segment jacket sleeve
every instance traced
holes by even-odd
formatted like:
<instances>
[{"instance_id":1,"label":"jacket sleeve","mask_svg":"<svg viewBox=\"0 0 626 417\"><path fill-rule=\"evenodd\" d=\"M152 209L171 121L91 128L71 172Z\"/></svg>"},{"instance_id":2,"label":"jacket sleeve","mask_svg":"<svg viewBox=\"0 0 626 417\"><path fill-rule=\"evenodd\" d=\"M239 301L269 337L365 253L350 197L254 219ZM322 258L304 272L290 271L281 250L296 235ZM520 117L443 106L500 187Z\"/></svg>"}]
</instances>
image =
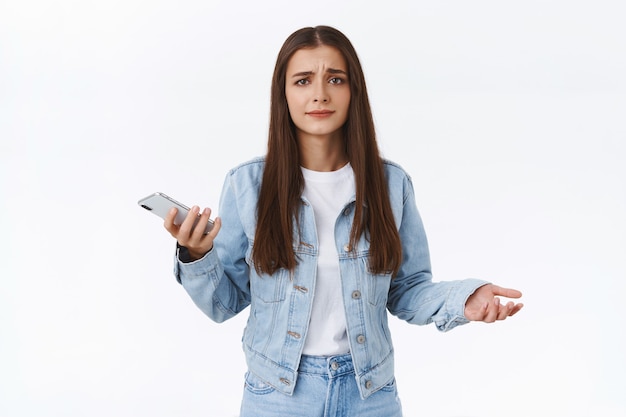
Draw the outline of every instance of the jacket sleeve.
<instances>
[{"instance_id":1,"label":"jacket sleeve","mask_svg":"<svg viewBox=\"0 0 626 417\"><path fill-rule=\"evenodd\" d=\"M387 306L390 312L400 318L412 324L425 325L433 322L440 331L448 331L455 327L469 322L464 315L464 308L467 298L478 288L488 282L475 279L469 279L454 281L432 282L432 276L428 244L423 224L415 203L414 190L409 176L404 179L402 211L399 227L400 238L402 242L403 256L402 264L396 277L391 280Z\"/></svg>"},{"instance_id":2,"label":"jacket sleeve","mask_svg":"<svg viewBox=\"0 0 626 417\"><path fill-rule=\"evenodd\" d=\"M249 269L245 259L248 243L248 239L244 232L237 205L236 190L228 175L221 193L219 213L222 221L222 227L214 242L214 247L201 259L191 262L186 262L185 248L177 247L174 263L174 274L197 306L210 318L217 322L222 322L234 316L243 310L250 304Z\"/></svg>"}]
</instances>

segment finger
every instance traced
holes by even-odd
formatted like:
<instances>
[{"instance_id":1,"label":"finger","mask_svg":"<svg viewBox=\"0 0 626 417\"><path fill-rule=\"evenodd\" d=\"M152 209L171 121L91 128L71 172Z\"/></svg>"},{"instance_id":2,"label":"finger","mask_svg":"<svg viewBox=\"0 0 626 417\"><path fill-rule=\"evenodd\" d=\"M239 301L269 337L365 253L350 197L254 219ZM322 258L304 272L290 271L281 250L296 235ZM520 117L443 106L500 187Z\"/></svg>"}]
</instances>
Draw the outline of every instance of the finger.
<instances>
[{"instance_id":1,"label":"finger","mask_svg":"<svg viewBox=\"0 0 626 417\"><path fill-rule=\"evenodd\" d=\"M512 316L519 312L523 307L524 305L521 303L517 303L513 308L510 314L508 315Z\"/></svg>"},{"instance_id":2,"label":"finger","mask_svg":"<svg viewBox=\"0 0 626 417\"><path fill-rule=\"evenodd\" d=\"M179 226L179 230L178 232L177 239L180 245L188 248L193 245L191 239L193 227L195 220L198 216L199 207L193 206L189 211L183 221Z\"/></svg>"},{"instance_id":3,"label":"finger","mask_svg":"<svg viewBox=\"0 0 626 417\"><path fill-rule=\"evenodd\" d=\"M495 285L492 285L492 290L494 294L494 295L503 296L507 298L519 298L523 295L520 291L513 289L500 287Z\"/></svg>"},{"instance_id":4,"label":"finger","mask_svg":"<svg viewBox=\"0 0 626 417\"><path fill-rule=\"evenodd\" d=\"M166 230L172 234L172 236L176 238L176 236L178 233L178 226L175 225L174 222L178 211L176 207L172 207L168 212L164 220L164 226Z\"/></svg>"},{"instance_id":5,"label":"finger","mask_svg":"<svg viewBox=\"0 0 626 417\"><path fill-rule=\"evenodd\" d=\"M509 316L511 312L514 307L514 303L509 301L506 305L502 306L501 304L500 309L500 310L498 314L497 320L504 320Z\"/></svg>"},{"instance_id":6,"label":"finger","mask_svg":"<svg viewBox=\"0 0 626 417\"><path fill-rule=\"evenodd\" d=\"M205 208L200 216L196 218L195 224L192 233L193 239L199 241L203 239L205 235L206 225L209 220L211 212L210 208Z\"/></svg>"},{"instance_id":7,"label":"finger","mask_svg":"<svg viewBox=\"0 0 626 417\"><path fill-rule=\"evenodd\" d=\"M180 231L183 237L187 237L191 236L191 232L198 216L199 210L199 206L193 206L189 211L186 216L184 220L180 226Z\"/></svg>"},{"instance_id":8,"label":"finger","mask_svg":"<svg viewBox=\"0 0 626 417\"><path fill-rule=\"evenodd\" d=\"M209 232L207 236L209 236L213 241L218 234L221 228L222 222L221 224L221 219L220 217L216 217L214 221L212 230Z\"/></svg>"}]
</instances>

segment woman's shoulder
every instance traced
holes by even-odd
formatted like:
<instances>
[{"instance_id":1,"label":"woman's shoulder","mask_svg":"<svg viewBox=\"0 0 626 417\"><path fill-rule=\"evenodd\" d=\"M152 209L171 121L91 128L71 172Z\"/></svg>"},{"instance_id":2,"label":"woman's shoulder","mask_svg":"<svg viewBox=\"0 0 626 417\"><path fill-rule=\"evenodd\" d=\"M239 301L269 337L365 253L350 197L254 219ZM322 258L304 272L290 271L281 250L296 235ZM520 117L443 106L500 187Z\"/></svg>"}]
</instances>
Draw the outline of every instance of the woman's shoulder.
<instances>
[{"instance_id":1,"label":"woman's shoulder","mask_svg":"<svg viewBox=\"0 0 626 417\"><path fill-rule=\"evenodd\" d=\"M265 156L259 156L254 158L253 158L239 164L229 170L227 176L237 178L256 178L262 176L263 171L265 163Z\"/></svg>"},{"instance_id":2,"label":"woman's shoulder","mask_svg":"<svg viewBox=\"0 0 626 417\"><path fill-rule=\"evenodd\" d=\"M393 161L383 158L383 164L389 183L392 184L398 182L404 182L406 181L411 182L411 178L407 171L399 164Z\"/></svg>"}]
</instances>

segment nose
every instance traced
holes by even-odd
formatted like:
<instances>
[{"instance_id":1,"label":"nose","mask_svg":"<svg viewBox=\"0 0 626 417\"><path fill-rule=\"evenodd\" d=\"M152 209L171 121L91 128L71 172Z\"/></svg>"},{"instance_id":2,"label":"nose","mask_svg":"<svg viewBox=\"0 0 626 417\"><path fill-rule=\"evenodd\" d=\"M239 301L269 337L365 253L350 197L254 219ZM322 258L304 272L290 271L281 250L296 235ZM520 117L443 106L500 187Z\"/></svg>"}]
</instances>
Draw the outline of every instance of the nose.
<instances>
[{"instance_id":1,"label":"nose","mask_svg":"<svg viewBox=\"0 0 626 417\"><path fill-rule=\"evenodd\" d=\"M320 82L315 89L314 93L313 100L315 103L321 102L325 103L329 101L329 97L326 91L326 90L325 86L323 82Z\"/></svg>"}]
</instances>

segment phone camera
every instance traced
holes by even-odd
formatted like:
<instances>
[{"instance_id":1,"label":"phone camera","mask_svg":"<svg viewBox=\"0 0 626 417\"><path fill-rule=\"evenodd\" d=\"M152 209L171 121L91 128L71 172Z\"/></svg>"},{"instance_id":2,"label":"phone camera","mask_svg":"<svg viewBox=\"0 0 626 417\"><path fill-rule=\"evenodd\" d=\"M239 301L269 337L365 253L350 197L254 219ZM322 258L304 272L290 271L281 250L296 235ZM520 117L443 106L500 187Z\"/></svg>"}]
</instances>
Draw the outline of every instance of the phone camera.
<instances>
[{"instance_id":1,"label":"phone camera","mask_svg":"<svg viewBox=\"0 0 626 417\"><path fill-rule=\"evenodd\" d=\"M143 204L140 206L147 210L151 211L152 209L152 208L144 204Z\"/></svg>"}]
</instances>

